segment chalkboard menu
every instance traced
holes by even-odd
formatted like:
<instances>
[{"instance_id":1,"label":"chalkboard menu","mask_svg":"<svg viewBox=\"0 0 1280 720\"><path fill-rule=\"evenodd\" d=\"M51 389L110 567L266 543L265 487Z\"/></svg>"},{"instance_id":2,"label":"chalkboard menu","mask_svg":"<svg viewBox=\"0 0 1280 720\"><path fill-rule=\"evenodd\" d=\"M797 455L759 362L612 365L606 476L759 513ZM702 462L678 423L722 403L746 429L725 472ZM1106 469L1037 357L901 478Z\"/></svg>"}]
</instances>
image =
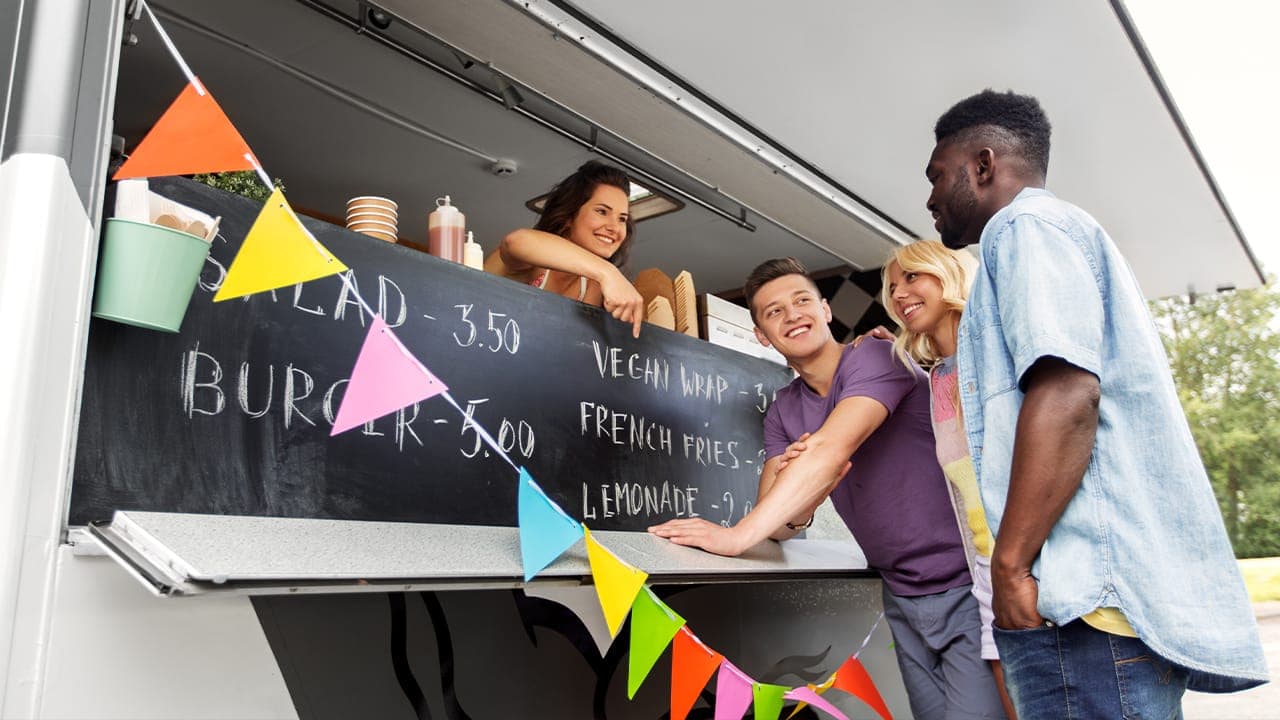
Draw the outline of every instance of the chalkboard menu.
<instances>
[{"instance_id":1,"label":"chalkboard menu","mask_svg":"<svg viewBox=\"0 0 1280 720\"><path fill-rule=\"evenodd\" d=\"M350 280L414 355L446 384L462 413L438 395L332 438L329 432L370 321L339 276L216 304L211 299L262 205L183 179L152 180L152 189L223 220L180 333L161 333L94 318L90 329L70 514L72 525L108 518L116 509L267 516L498 525L516 525L516 473L480 438L477 423L571 515L598 529L636 530L669 518L697 516L728 524L742 518L754 499L763 456L761 420L775 392L790 376L782 367L646 324L639 338L599 309L308 218L303 224L351 270Z\"/></svg>"}]
</instances>

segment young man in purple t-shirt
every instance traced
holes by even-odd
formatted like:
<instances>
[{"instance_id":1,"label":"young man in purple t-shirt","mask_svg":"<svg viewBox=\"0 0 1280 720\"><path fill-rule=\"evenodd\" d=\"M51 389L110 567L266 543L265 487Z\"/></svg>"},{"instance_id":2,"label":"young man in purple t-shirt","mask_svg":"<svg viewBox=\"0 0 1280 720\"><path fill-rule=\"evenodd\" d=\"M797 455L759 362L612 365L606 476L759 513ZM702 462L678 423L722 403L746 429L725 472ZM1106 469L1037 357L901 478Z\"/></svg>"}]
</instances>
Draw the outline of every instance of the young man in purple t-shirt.
<instances>
[{"instance_id":1,"label":"young man in purple t-shirt","mask_svg":"<svg viewBox=\"0 0 1280 720\"><path fill-rule=\"evenodd\" d=\"M973 595L960 532L934 448L927 377L916 365L906 366L893 353L891 343L871 338L855 347L839 344L830 333L831 310L798 260L786 258L767 261L751 272L744 289L760 341L780 351L799 377L779 392L763 423L766 455L756 507L731 529L698 518L674 520L649 529L673 542L724 555L737 555L765 539L786 540L810 524L816 507L828 496L861 547L870 566L882 572L884 605L913 715L917 718L1004 718L1004 712L991 674L980 654L980 615ZM803 450L785 462L788 446L808 433Z\"/></svg>"}]
</instances>

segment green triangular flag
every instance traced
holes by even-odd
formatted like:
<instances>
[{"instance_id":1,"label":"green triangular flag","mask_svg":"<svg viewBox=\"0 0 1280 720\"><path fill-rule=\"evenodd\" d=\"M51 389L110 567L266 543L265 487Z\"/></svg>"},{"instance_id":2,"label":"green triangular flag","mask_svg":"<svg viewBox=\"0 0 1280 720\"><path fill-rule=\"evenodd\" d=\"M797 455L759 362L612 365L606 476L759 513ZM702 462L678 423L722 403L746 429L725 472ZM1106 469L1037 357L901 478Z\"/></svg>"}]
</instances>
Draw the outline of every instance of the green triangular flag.
<instances>
[{"instance_id":1,"label":"green triangular flag","mask_svg":"<svg viewBox=\"0 0 1280 720\"><path fill-rule=\"evenodd\" d=\"M764 683L753 683L753 715L756 720L777 720L784 704L784 695L790 688L782 686Z\"/></svg>"},{"instance_id":2,"label":"green triangular flag","mask_svg":"<svg viewBox=\"0 0 1280 720\"><path fill-rule=\"evenodd\" d=\"M631 610L630 648L628 666L628 698L632 699L641 684L680 628L685 625L685 620L654 596L647 584L635 597Z\"/></svg>"}]
</instances>

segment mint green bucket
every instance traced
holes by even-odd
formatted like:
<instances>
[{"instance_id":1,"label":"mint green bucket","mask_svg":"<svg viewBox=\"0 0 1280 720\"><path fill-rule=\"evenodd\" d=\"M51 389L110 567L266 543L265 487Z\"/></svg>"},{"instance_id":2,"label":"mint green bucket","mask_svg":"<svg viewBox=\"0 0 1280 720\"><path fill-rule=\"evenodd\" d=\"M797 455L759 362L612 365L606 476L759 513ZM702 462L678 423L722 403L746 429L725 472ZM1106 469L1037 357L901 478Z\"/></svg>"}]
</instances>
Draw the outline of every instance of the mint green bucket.
<instances>
[{"instance_id":1,"label":"mint green bucket","mask_svg":"<svg viewBox=\"0 0 1280 720\"><path fill-rule=\"evenodd\" d=\"M107 220L100 256L92 316L146 328L178 333L211 244L193 235L161 226L113 218Z\"/></svg>"}]
</instances>

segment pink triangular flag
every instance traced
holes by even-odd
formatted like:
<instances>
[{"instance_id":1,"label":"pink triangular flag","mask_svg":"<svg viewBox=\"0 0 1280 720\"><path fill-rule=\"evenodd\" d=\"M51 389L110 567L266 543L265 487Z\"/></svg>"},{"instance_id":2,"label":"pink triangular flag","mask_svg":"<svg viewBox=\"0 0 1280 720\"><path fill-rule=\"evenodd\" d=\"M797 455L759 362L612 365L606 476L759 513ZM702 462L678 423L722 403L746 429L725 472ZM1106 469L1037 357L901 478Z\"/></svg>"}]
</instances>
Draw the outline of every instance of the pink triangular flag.
<instances>
[{"instance_id":1,"label":"pink triangular flag","mask_svg":"<svg viewBox=\"0 0 1280 720\"><path fill-rule=\"evenodd\" d=\"M447 387L406 350L380 316L375 316L354 367L331 433L335 435L414 403L446 391Z\"/></svg>"},{"instance_id":2,"label":"pink triangular flag","mask_svg":"<svg viewBox=\"0 0 1280 720\"><path fill-rule=\"evenodd\" d=\"M753 683L749 678L725 659L721 664L717 677L716 698L714 713L714 720L740 720L753 702Z\"/></svg>"},{"instance_id":3,"label":"pink triangular flag","mask_svg":"<svg viewBox=\"0 0 1280 720\"><path fill-rule=\"evenodd\" d=\"M814 689L807 687L798 687L786 693L784 697L788 700L793 700L808 704L818 708L835 718L839 720L848 720L846 716L827 700L821 697Z\"/></svg>"}]
</instances>

